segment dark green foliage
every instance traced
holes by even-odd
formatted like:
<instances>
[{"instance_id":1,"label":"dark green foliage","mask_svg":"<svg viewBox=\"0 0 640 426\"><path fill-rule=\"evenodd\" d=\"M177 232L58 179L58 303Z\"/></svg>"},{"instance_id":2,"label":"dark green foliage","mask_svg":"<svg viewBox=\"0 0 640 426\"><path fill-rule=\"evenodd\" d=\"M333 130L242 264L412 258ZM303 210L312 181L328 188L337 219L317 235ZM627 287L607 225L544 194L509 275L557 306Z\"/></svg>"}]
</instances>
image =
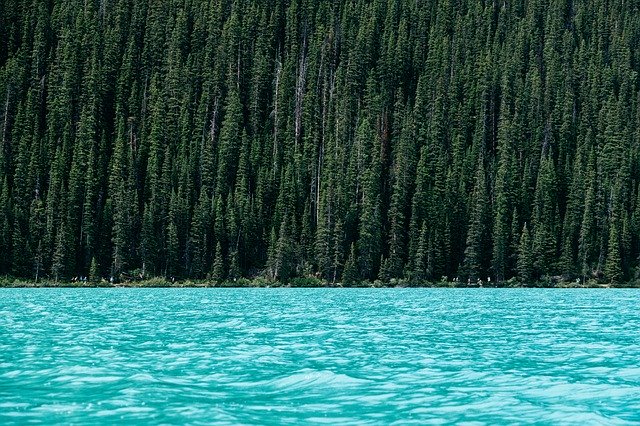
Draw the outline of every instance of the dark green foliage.
<instances>
[{"instance_id":1,"label":"dark green foliage","mask_svg":"<svg viewBox=\"0 0 640 426\"><path fill-rule=\"evenodd\" d=\"M302 0L231 2L113 0L94 2L28 0L20 7L0 8L0 274L55 280L133 275L241 281L243 277L352 283L380 278L421 282L448 279L505 281L517 277L525 282L558 276L619 282L631 279L640 266L640 54L640 10L635 3L620 5L604 1L531 0L527 2Z\"/></svg>"},{"instance_id":2,"label":"dark green foliage","mask_svg":"<svg viewBox=\"0 0 640 426\"><path fill-rule=\"evenodd\" d=\"M90 282L96 282L100 280L100 273L96 258L94 256L91 261L88 278Z\"/></svg>"},{"instance_id":3,"label":"dark green foliage","mask_svg":"<svg viewBox=\"0 0 640 426\"><path fill-rule=\"evenodd\" d=\"M349 256L345 262L342 280L344 284L349 285L355 284L359 282L360 278L358 273L357 260L355 249L355 245L352 242Z\"/></svg>"},{"instance_id":4,"label":"dark green foliage","mask_svg":"<svg viewBox=\"0 0 640 426\"><path fill-rule=\"evenodd\" d=\"M530 234L526 223L525 222L520 238L520 242L518 247L517 260L517 272L518 278L523 282L529 282L533 277L534 256L533 255Z\"/></svg>"},{"instance_id":5,"label":"dark green foliage","mask_svg":"<svg viewBox=\"0 0 640 426\"><path fill-rule=\"evenodd\" d=\"M225 278L224 260L222 252L221 244L218 242L216 246L213 262L211 274L211 279L218 283L222 282Z\"/></svg>"},{"instance_id":6,"label":"dark green foliage","mask_svg":"<svg viewBox=\"0 0 640 426\"><path fill-rule=\"evenodd\" d=\"M467 240L463 265L463 274L472 281L482 279L486 266L484 261L487 251L486 238L488 201L486 193L486 180L482 157L480 157L478 162L477 171L475 177L474 188L470 200L469 229L467 235Z\"/></svg>"}]
</instances>

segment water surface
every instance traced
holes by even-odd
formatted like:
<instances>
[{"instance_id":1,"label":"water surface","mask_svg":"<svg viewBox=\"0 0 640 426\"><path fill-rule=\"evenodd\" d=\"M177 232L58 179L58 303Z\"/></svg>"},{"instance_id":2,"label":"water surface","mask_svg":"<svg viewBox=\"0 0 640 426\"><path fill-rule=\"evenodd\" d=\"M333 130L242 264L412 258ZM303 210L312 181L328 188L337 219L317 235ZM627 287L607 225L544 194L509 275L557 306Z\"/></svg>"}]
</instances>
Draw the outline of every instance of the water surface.
<instances>
[{"instance_id":1,"label":"water surface","mask_svg":"<svg viewBox=\"0 0 640 426\"><path fill-rule=\"evenodd\" d=\"M448 289L1 289L0 294L0 423L95 423L286 424L316 423L337 424L411 424L464 422L501 423L630 424L640 422L640 323L638 290Z\"/></svg>"}]
</instances>

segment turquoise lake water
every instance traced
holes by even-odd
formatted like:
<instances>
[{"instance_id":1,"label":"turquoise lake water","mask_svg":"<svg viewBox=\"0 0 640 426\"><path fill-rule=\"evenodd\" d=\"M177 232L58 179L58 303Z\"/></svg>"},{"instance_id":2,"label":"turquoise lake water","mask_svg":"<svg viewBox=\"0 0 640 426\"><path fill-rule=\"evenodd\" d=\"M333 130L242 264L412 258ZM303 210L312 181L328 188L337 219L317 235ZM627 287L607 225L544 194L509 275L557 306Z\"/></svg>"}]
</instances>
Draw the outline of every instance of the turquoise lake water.
<instances>
[{"instance_id":1,"label":"turquoise lake water","mask_svg":"<svg viewBox=\"0 0 640 426\"><path fill-rule=\"evenodd\" d=\"M45 423L302 424L409 424L471 422L494 424L538 422L544 424L630 424L640 422L640 291L634 290L454 289L1 289L0 294L0 424L40 421Z\"/></svg>"}]
</instances>

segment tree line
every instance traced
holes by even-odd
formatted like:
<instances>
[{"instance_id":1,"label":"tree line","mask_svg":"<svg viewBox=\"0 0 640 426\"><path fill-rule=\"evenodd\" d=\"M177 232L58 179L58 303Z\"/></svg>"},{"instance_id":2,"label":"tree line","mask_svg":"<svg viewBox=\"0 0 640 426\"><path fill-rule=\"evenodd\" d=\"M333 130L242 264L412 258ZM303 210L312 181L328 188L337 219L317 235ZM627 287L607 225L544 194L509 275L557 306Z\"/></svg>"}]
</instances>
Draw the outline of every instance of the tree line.
<instances>
[{"instance_id":1,"label":"tree line","mask_svg":"<svg viewBox=\"0 0 640 426\"><path fill-rule=\"evenodd\" d=\"M419 282L452 279L531 282L553 276L619 282L637 279L640 249L640 48L639 3L616 0L85 0L0 0L0 274L34 279L132 275L220 280L260 276L285 282L294 277L318 277L330 282L403 279Z\"/></svg>"}]
</instances>

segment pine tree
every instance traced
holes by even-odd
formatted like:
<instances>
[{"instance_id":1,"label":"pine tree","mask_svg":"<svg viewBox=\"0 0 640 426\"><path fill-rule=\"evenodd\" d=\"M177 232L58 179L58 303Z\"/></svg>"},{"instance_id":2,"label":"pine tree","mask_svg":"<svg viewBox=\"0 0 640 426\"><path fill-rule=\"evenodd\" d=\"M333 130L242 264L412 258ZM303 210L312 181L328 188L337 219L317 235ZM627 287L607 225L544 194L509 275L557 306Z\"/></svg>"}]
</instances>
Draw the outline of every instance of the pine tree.
<instances>
[{"instance_id":1,"label":"pine tree","mask_svg":"<svg viewBox=\"0 0 640 426\"><path fill-rule=\"evenodd\" d=\"M189 251L189 255L191 267L189 273L192 277L202 277L207 269L207 230L210 224L209 211L210 201L203 190L202 191L194 211L190 228Z\"/></svg>"},{"instance_id":2,"label":"pine tree","mask_svg":"<svg viewBox=\"0 0 640 426\"><path fill-rule=\"evenodd\" d=\"M363 121L358 130L359 135L365 140L370 140L372 147L370 163L364 175L362 204L360 222L359 239L357 245L360 263L360 275L365 279L371 280L376 277L379 266L379 260L382 253L382 222L380 181L381 177L380 162L376 138L371 135L371 124L367 121Z\"/></svg>"},{"instance_id":3,"label":"pine tree","mask_svg":"<svg viewBox=\"0 0 640 426\"><path fill-rule=\"evenodd\" d=\"M213 281L219 284L225 279L225 273L224 260L222 252L222 248L220 242L217 242L216 247L212 268L211 277Z\"/></svg>"},{"instance_id":4,"label":"pine tree","mask_svg":"<svg viewBox=\"0 0 640 426\"><path fill-rule=\"evenodd\" d=\"M532 248L534 255L534 266L538 275L547 275L556 270L557 236L556 226L557 208L557 192L556 194L557 182L553 162L548 156L544 156L541 162L536 188L534 203Z\"/></svg>"},{"instance_id":5,"label":"pine tree","mask_svg":"<svg viewBox=\"0 0 640 426\"><path fill-rule=\"evenodd\" d=\"M533 278L534 259L532 250L530 234L526 223L525 223L520 237L520 241L518 249L517 270L520 281L524 283L530 283Z\"/></svg>"},{"instance_id":6,"label":"pine tree","mask_svg":"<svg viewBox=\"0 0 640 426\"><path fill-rule=\"evenodd\" d=\"M129 134L129 143L125 140L126 134L124 120L119 119L118 133L110 166L107 207L112 219L113 224L111 241L113 245L112 264L112 275L117 275L132 265L133 257L132 242L134 245L135 237L134 233L135 225L135 218L137 214L137 205L136 188L134 184L133 157L131 147L134 141L131 128Z\"/></svg>"},{"instance_id":7,"label":"pine tree","mask_svg":"<svg viewBox=\"0 0 640 426\"><path fill-rule=\"evenodd\" d=\"M67 271L66 263L68 262L66 254L66 250L68 243L66 240L65 224L62 224L61 228L58 230L54 252L52 258L52 264L51 273L55 282L57 282L66 277Z\"/></svg>"},{"instance_id":8,"label":"pine tree","mask_svg":"<svg viewBox=\"0 0 640 426\"><path fill-rule=\"evenodd\" d=\"M426 280L434 278L432 263L428 256L430 252L429 247L429 239L427 231L427 227L424 222L421 227L415 257L414 263L413 280L419 284Z\"/></svg>"},{"instance_id":9,"label":"pine tree","mask_svg":"<svg viewBox=\"0 0 640 426\"><path fill-rule=\"evenodd\" d=\"M237 87L233 83L228 93L225 105L225 113L220 132L220 138L219 157L217 177L217 186L222 194L226 194L229 191L232 184L232 179L236 174L236 168L239 152L239 148L242 144L242 129L243 123L242 108Z\"/></svg>"},{"instance_id":10,"label":"pine tree","mask_svg":"<svg viewBox=\"0 0 640 426\"><path fill-rule=\"evenodd\" d=\"M483 276L484 269L483 260L483 251L485 250L486 214L487 206L488 202L486 194L486 186L484 166L482 156L478 161L478 165L475 178L470 217L470 224L467 238L464 261L463 267L468 278L472 281L479 279Z\"/></svg>"},{"instance_id":11,"label":"pine tree","mask_svg":"<svg viewBox=\"0 0 640 426\"><path fill-rule=\"evenodd\" d=\"M509 242L511 226L509 222L511 218L511 193L509 185L515 177L511 175L511 156L510 147L508 142L509 136L509 123L505 117L502 117L498 131L500 155L498 169L496 173L496 184L495 182L493 209L494 221L492 233L493 242L492 268L495 275L496 281L500 282L505 280L509 273L509 261L508 256L510 241Z\"/></svg>"},{"instance_id":12,"label":"pine tree","mask_svg":"<svg viewBox=\"0 0 640 426\"><path fill-rule=\"evenodd\" d=\"M231 252L229 262L229 271L228 275L229 279L235 282L238 279L242 277L242 274L239 262L239 254L237 248Z\"/></svg>"},{"instance_id":13,"label":"pine tree","mask_svg":"<svg viewBox=\"0 0 640 426\"><path fill-rule=\"evenodd\" d=\"M622 280L621 255L619 246L620 244L620 237L616 221L613 221L610 226L610 229L608 243L608 252L606 260L604 273L611 283L618 283Z\"/></svg>"},{"instance_id":14,"label":"pine tree","mask_svg":"<svg viewBox=\"0 0 640 426\"><path fill-rule=\"evenodd\" d=\"M621 281L623 277L622 262L622 255L621 251L622 241L621 234L622 222L620 215L621 208L619 204L620 191L621 187L620 183L616 183L612 189L611 204L611 212L609 220L609 231L607 249L607 253L604 270L605 277L612 283L617 283Z\"/></svg>"},{"instance_id":15,"label":"pine tree","mask_svg":"<svg viewBox=\"0 0 640 426\"><path fill-rule=\"evenodd\" d=\"M0 273L6 274L9 272L12 259L12 231L11 198L10 198L8 182L7 178L5 176L0 197Z\"/></svg>"},{"instance_id":16,"label":"pine tree","mask_svg":"<svg viewBox=\"0 0 640 426\"><path fill-rule=\"evenodd\" d=\"M357 262L357 258L355 250L355 245L353 242L351 245L349 256L346 261L344 267L342 282L346 285L351 285L359 283L360 280L358 271Z\"/></svg>"},{"instance_id":17,"label":"pine tree","mask_svg":"<svg viewBox=\"0 0 640 426\"><path fill-rule=\"evenodd\" d=\"M89 281L94 282L94 283L99 281L101 276L99 268L97 261L95 257L93 257L91 261L89 272Z\"/></svg>"}]
</instances>

